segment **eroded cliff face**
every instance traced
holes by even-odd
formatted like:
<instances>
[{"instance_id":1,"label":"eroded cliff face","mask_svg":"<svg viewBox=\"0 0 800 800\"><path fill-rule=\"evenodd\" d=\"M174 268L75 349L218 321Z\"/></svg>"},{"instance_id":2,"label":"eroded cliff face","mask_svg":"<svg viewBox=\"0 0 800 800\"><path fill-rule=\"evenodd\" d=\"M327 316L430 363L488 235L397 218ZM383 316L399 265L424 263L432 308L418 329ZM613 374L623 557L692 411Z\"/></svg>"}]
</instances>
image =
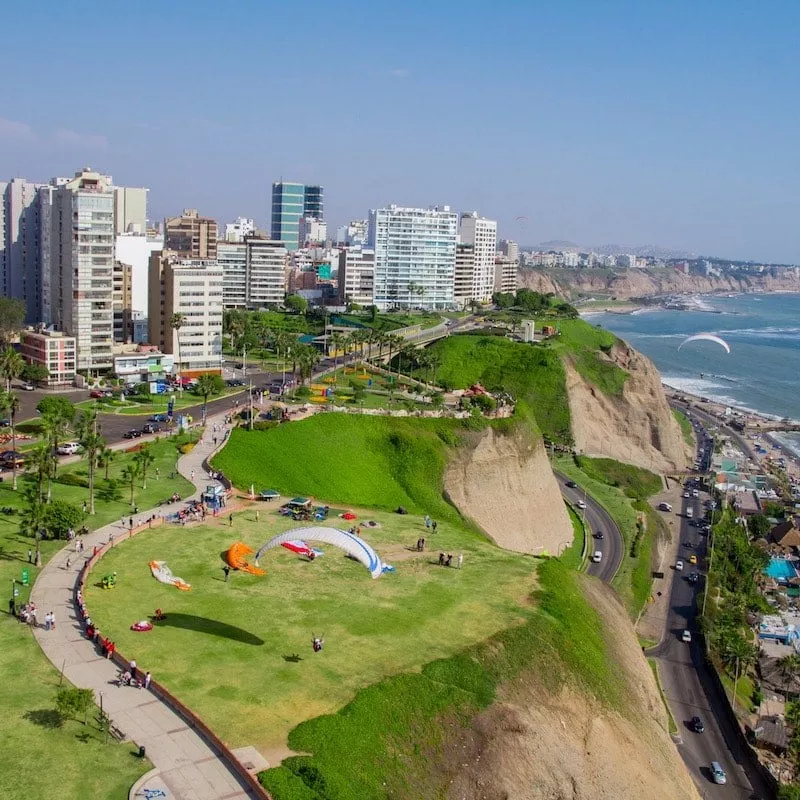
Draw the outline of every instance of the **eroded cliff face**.
<instances>
[{"instance_id":1,"label":"eroded cliff face","mask_svg":"<svg viewBox=\"0 0 800 800\"><path fill-rule=\"evenodd\" d=\"M520 285L544 293L552 292L560 296L569 298L578 293L585 294L595 292L621 299L671 294L742 292L748 293L759 292L800 291L800 275L787 271L777 274L768 273L750 276L741 279L728 276L718 278L684 274L674 270L663 269L651 270L631 269L610 273L606 270L548 270L519 269L518 273Z\"/></svg>"},{"instance_id":2,"label":"eroded cliff face","mask_svg":"<svg viewBox=\"0 0 800 800\"><path fill-rule=\"evenodd\" d=\"M518 552L540 554L544 551L558 555L573 539L573 529L542 442L525 443L521 434L503 435L489 429L481 433L474 447L466 447L448 464L444 483L446 494L460 512L474 521L501 547Z\"/></svg>"},{"instance_id":3,"label":"eroded cliff face","mask_svg":"<svg viewBox=\"0 0 800 800\"><path fill-rule=\"evenodd\" d=\"M582 378L567 358L565 364L572 429L576 450L586 455L611 458L661 473L683 469L687 465L690 454L679 426L667 404L659 373L651 361L639 352L620 341L608 355L597 354L611 361L629 373L620 396L608 396Z\"/></svg>"},{"instance_id":4,"label":"eroded cliff face","mask_svg":"<svg viewBox=\"0 0 800 800\"><path fill-rule=\"evenodd\" d=\"M635 637L632 625L612 590L596 580L584 579L584 592L603 620L604 634L611 653L626 683L624 714L610 710L569 684L555 697L542 689L535 675L524 675L502 688L495 703L473 721L472 726L450 745L453 776L448 796L452 800L637 800L648 797L653 800L700 799L696 789L668 733L667 716L652 674Z\"/></svg>"}]
</instances>

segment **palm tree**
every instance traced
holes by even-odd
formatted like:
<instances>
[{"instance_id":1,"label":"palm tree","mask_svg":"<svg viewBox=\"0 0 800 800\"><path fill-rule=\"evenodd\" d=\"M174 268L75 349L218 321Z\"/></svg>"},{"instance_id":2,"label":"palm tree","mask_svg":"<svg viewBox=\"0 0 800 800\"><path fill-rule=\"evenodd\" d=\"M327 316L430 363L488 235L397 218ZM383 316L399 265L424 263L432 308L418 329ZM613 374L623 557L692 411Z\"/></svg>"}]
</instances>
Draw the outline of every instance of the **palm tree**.
<instances>
[{"instance_id":1,"label":"palm tree","mask_svg":"<svg viewBox=\"0 0 800 800\"><path fill-rule=\"evenodd\" d=\"M316 348L309 346L305 346L299 355L299 362L301 381L303 384L309 378L313 372L314 367L320 362L320 353Z\"/></svg>"},{"instance_id":2,"label":"palm tree","mask_svg":"<svg viewBox=\"0 0 800 800\"><path fill-rule=\"evenodd\" d=\"M177 360L175 366L176 377L180 379L181 368L180 349L180 339L179 332L185 323L186 322L186 318L185 314L176 312L172 314L169 321L169 325L172 330L175 331L175 341L177 352Z\"/></svg>"},{"instance_id":3,"label":"palm tree","mask_svg":"<svg viewBox=\"0 0 800 800\"><path fill-rule=\"evenodd\" d=\"M205 421L207 407L208 397L212 395L219 394L225 389L225 384L222 378L218 375L210 373L204 373L198 378L194 388L196 393L203 397L203 406L202 410L203 420Z\"/></svg>"},{"instance_id":4,"label":"palm tree","mask_svg":"<svg viewBox=\"0 0 800 800\"><path fill-rule=\"evenodd\" d=\"M12 380L19 377L25 366L25 361L17 351L9 346L0 357L0 374L2 374L6 382L6 391L10 391Z\"/></svg>"},{"instance_id":5,"label":"palm tree","mask_svg":"<svg viewBox=\"0 0 800 800\"><path fill-rule=\"evenodd\" d=\"M10 391L6 391L0 394L0 410L9 414L11 424L12 446L12 451L16 452L16 416L20 406L20 401L18 395ZM17 468L16 463L12 458L12 486L13 490L17 491Z\"/></svg>"},{"instance_id":6,"label":"palm tree","mask_svg":"<svg viewBox=\"0 0 800 800\"><path fill-rule=\"evenodd\" d=\"M79 441L87 456L88 462L89 500L88 506L90 515L95 514L94 497L95 472L97 467L98 455L104 448L105 440L100 436L96 410L92 409L83 412L76 427Z\"/></svg>"},{"instance_id":7,"label":"palm tree","mask_svg":"<svg viewBox=\"0 0 800 800\"><path fill-rule=\"evenodd\" d=\"M342 334L338 332L335 332L330 335L328 343L329 344L328 351L328 355L330 355L330 350L333 349L334 357L334 372L336 371L338 363L338 351L343 347L344 338Z\"/></svg>"},{"instance_id":8,"label":"palm tree","mask_svg":"<svg viewBox=\"0 0 800 800\"><path fill-rule=\"evenodd\" d=\"M142 476L142 488L146 490L146 477L149 466L154 462L155 458L150 444L144 444L141 448L134 456L134 460L138 466Z\"/></svg>"},{"instance_id":9,"label":"palm tree","mask_svg":"<svg viewBox=\"0 0 800 800\"><path fill-rule=\"evenodd\" d=\"M129 464L124 467L122 471L122 478L124 482L130 486L130 505L134 507L134 497L135 485L140 473L140 467L139 462L132 460Z\"/></svg>"},{"instance_id":10,"label":"palm tree","mask_svg":"<svg viewBox=\"0 0 800 800\"><path fill-rule=\"evenodd\" d=\"M402 337L396 335L390 334L387 336L388 356L388 361L387 363L389 372L391 373L392 353L400 350L402 347L405 341Z\"/></svg>"},{"instance_id":11,"label":"palm tree","mask_svg":"<svg viewBox=\"0 0 800 800\"><path fill-rule=\"evenodd\" d=\"M109 481L109 467L119 452L105 445L98 451L98 465L105 467L105 480Z\"/></svg>"},{"instance_id":12,"label":"palm tree","mask_svg":"<svg viewBox=\"0 0 800 800\"><path fill-rule=\"evenodd\" d=\"M50 470L48 476L48 482L47 501L50 501L52 494L52 482L56 473L57 461L56 457L58 446L65 438L71 422L71 420L60 408L56 411L42 416L42 426L47 444L51 451L53 458Z\"/></svg>"},{"instance_id":13,"label":"palm tree","mask_svg":"<svg viewBox=\"0 0 800 800\"><path fill-rule=\"evenodd\" d=\"M30 486L25 493L26 504L22 510L20 524L20 532L24 535L35 538L36 544L36 554L35 563L37 567L41 566L40 542L46 519L46 510L41 498L41 489L38 493Z\"/></svg>"}]
</instances>

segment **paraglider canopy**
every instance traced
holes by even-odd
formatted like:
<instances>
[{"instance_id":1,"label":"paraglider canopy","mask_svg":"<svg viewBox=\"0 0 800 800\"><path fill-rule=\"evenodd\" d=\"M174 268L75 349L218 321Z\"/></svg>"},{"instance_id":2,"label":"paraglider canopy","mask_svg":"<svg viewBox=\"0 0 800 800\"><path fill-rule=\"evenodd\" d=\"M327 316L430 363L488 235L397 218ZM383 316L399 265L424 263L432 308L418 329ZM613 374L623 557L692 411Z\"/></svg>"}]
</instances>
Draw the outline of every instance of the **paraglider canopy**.
<instances>
[{"instance_id":1,"label":"paraglider canopy","mask_svg":"<svg viewBox=\"0 0 800 800\"><path fill-rule=\"evenodd\" d=\"M678 350L679 350L685 345L691 342L698 341L709 341L717 344L723 347L728 354L730 354L731 349L727 342L718 336L710 333L697 333L699 334L692 335L688 337L679 345Z\"/></svg>"}]
</instances>

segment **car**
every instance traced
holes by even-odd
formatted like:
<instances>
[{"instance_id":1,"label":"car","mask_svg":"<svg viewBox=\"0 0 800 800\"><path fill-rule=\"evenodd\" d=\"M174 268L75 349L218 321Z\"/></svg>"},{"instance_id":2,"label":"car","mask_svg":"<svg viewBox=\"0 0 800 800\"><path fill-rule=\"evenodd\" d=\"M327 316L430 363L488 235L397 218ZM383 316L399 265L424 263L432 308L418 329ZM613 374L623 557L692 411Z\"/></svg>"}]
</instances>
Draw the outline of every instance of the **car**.
<instances>
[{"instance_id":1,"label":"car","mask_svg":"<svg viewBox=\"0 0 800 800\"><path fill-rule=\"evenodd\" d=\"M659 503L658 509L662 511L671 512L672 510L672 505L668 503L664 502L660 502L662 503Z\"/></svg>"},{"instance_id":2,"label":"car","mask_svg":"<svg viewBox=\"0 0 800 800\"><path fill-rule=\"evenodd\" d=\"M696 498L699 497L699 490L697 489L693 489L692 494L692 496Z\"/></svg>"},{"instance_id":3,"label":"car","mask_svg":"<svg viewBox=\"0 0 800 800\"><path fill-rule=\"evenodd\" d=\"M68 456L77 454L80 449L80 444L77 442L65 442L57 446L57 453L60 455L64 455Z\"/></svg>"},{"instance_id":4,"label":"car","mask_svg":"<svg viewBox=\"0 0 800 800\"><path fill-rule=\"evenodd\" d=\"M675 570L678 571L682 571L684 566L682 559L675 562Z\"/></svg>"},{"instance_id":5,"label":"car","mask_svg":"<svg viewBox=\"0 0 800 800\"><path fill-rule=\"evenodd\" d=\"M565 485L570 488L577 488L577 484L576 482L572 480L568 480Z\"/></svg>"},{"instance_id":6,"label":"car","mask_svg":"<svg viewBox=\"0 0 800 800\"><path fill-rule=\"evenodd\" d=\"M587 507L586 503L582 500L578 500L576 504L578 508L582 509L586 509Z\"/></svg>"},{"instance_id":7,"label":"car","mask_svg":"<svg viewBox=\"0 0 800 800\"><path fill-rule=\"evenodd\" d=\"M24 465L24 459L23 454L17 451L10 450L0 453L0 468L5 469L11 469L15 467L20 467Z\"/></svg>"},{"instance_id":8,"label":"car","mask_svg":"<svg viewBox=\"0 0 800 800\"><path fill-rule=\"evenodd\" d=\"M594 534L594 538L598 540L603 540L604 538L604 534L602 531L598 531Z\"/></svg>"},{"instance_id":9,"label":"car","mask_svg":"<svg viewBox=\"0 0 800 800\"><path fill-rule=\"evenodd\" d=\"M22 385L22 389L28 391L34 391L35 389L34 385L30 383L23 383Z\"/></svg>"},{"instance_id":10,"label":"car","mask_svg":"<svg viewBox=\"0 0 800 800\"><path fill-rule=\"evenodd\" d=\"M3 418L1 419L0 420L0 427L10 427L11 423L11 420L7 418Z\"/></svg>"},{"instance_id":11,"label":"car","mask_svg":"<svg viewBox=\"0 0 800 800\"><path fill-rule=\"evenodd\" d=\"M711 768L712 778L715 784L722 785L726 784L727 780L726 773L718 761L711 761Z\"/></svg>"},{"instance_id":12,"label":"car","mask_svg":"<svg viewBox=\"0 0 800 800\"><path fill-rule=\"evenodd\" d=\"M693 565L696 565L698 560L696 555L692 553L689 557L689 563Z\"/></svg>"},{"instance_id":13,"label":"car","mask_svg":"<svg viewBox=\"0 0 800 800\"><path fill-rule=\"evenodd\" d=\"M159 425L154 423L148 422L143 426L142 430L142 434L151 434L159 432L161 429Z\"/></svg>"},{"instance_id":14,"label":"car","mask_svg":"<svg viewBox=\"0 0 800 800\"><path fill-rule=\"evenodd\" d=\"M686 490L683 494L683 498L687 499L690 498L690 493L687 491Z\"/></svg>"},{"instance_id":15,"label":"car","mask_svg":"<svg viewBox=\"0 0 800 800\"><path fill-rule=\"evenodd\" d=\"M697 583L699 579L699 574L697 573L693 573L688 576L688 580L690 584L694 584L693 585Z\"/></svg>"},{"instance_id":16,"label":"car","mask_svg":"<svg viewBox=\"0 0 800 800\"><path fill-rule=\"evenodd\" d=\"M690 721L690 725L693 730L697 733L703 733L705 729L703 722L699 716L693 716Z\"/></svg>"},{"instance_id":17,"label":"car","mask_svg":"<svg viewBox=\"0 0 800 800\"><path fill-rule=\"evenodd\" d=\"M123 436L124 439L132 439L139 438L143 435L141 431L137 429L133 429L124 433Z\"/></svg>"},{"instance_id":18,"label":"car","mask_svg":"<svg viewBox=\"0 0 800 800\"><path fill-rule=\"evenodd\" d=\"M167 422L168 418L166 414L159 413L151 416L148 421L155 423L160 423Z\"/></svg>"},{"instance_id":19,"label":"car","mask_svg":"<svg viewBox=\"0 0 800 800\"><path fill-rule=\"evenodd\" d=\"M602 560L602 552L600 551L594 551L594 552L591 559L593 563L600 563Z\"/></svg>"},{"instance_id":20,"label":"car","mask_svg":"<svg viewBox=\"0 0 800 800\"><path fill-rule=\"evenodd\" d=\"M688 629L684 629L681 634L681 641L685 643L690 643L692 640L691 633Z\"/></svg>"}]
</instances>

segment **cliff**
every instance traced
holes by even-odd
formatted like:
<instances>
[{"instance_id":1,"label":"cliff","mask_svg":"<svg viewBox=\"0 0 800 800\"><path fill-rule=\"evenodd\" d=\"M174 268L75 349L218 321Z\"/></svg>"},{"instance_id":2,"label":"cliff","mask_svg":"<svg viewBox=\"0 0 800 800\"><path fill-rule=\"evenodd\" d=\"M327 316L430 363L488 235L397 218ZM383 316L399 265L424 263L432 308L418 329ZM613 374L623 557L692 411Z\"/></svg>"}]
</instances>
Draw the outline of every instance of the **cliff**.
<instances>
[{"instance_id":1,"label":"cliff","mask_svg":"<svg viewBox=\"0 0 800 800\"><path fill-rule=\"evenodd\" d=\"M564 359L573 437L577 451L590 456L611 458L661 473L682 469L686 466L689 454L679 426L668 405L662 388L660 374L649 359L620 341L613 347L608 355L597 354L627 371L628 377L619 396L605 394L579 375L567 355Z\"/></svg>"},{"instance_id":2,"label":"cliff","mask_svg":"<svg viewBox=\"0 0 800 800\"><path fill-rule=\"evenodd\" d=\"M700 797L668 733L666 714L653 675L637 643L631 623L611 590L599 582L583 579L583 588L589 602L600 613L605 641L626 684L626 708L624 714L611 711L568 684L555 696L544 691L534 675L528 674L502 687L495 702L475 719L469 732L452 746L452 760L458 764L447 797L451 800L637 800L643 797L659 800Z\"/></svg>"},{"instance_id":3,"label":"cliff","mask_svg":"<svg viewBox=\"0 0 800 800\"><path fill-rule=\"evenodd\" d=\"M554 477L542 442L524 443L522 433L506 436L489 429L481 433L474 447L464 447L449 463L445 473L444 485L446 494L462 514L476 522L499 546L518 552L540 554L545 551L558 555L573 539L573 528Z\"/></svg>"},{"instance_id":4,"label":"cliff","mask_svg":"<svg viewBox=\"0 0 800 800\"><path fill-rule=\"evenodd\" d=\"M800 291L800 274L789 270L742 277L726 276L718 278L684 274L672 269L633 269L616 271L601 269L571 270L546 270L520 269L518 273L520 285L544 293L553 293L568 298L595 293L620 299L636 298L670 294L783 292Z\"/></svg>"}]
</instances>

